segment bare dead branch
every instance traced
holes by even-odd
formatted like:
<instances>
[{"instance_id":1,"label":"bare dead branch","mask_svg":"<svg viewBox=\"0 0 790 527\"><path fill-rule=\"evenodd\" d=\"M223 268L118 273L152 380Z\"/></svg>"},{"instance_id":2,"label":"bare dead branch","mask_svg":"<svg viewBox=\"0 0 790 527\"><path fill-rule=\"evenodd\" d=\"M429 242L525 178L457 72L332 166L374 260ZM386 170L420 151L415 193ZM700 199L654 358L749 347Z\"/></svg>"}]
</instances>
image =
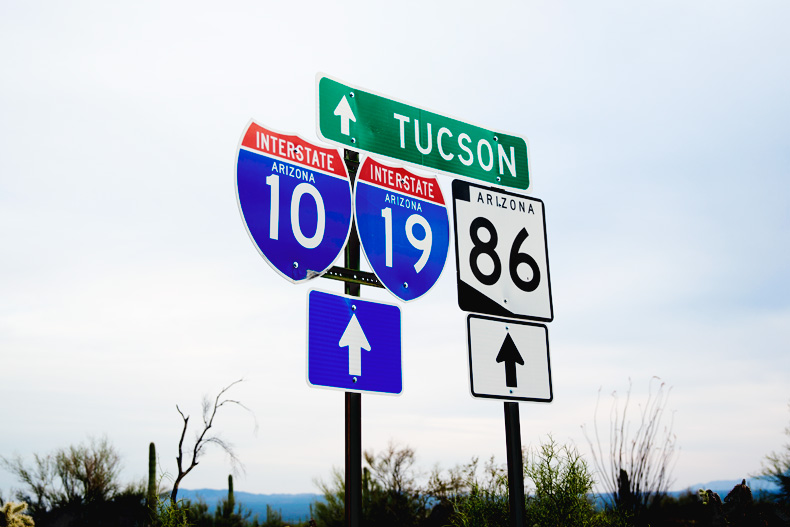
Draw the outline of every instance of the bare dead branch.
<instances>
[{"instance_id":1,"label":"bare dead branch","mask_svg":"<svg viewBox=\"0 0 790 527\"><path fill-rule=\"evenodd\" d=\"M238 379L220 390L212 402L208 397L204 397L202 404L202 411L203 427L196 434L189 466L184 470L183 465L183 444L188 426L189 416L185 416L178 406L176 407L183 421L183 425L179 442L177 461L178 473L175 478L171 495L171 502L175 505L179 486L184 477L198 465L200 457L207 445L212 444L216 445L228 455L234 472L239 469L244 470L244 468L235 452L232 444L224 440L217 434L210 432L214 424L214 420L220 408L226 405L233 405L238 406L250 413L255 421L255 429L257 433L257 421L250 409L237 400L223 398L227 391L235 385L243 381L243 379Z\"/></svg>"}]
</instances>

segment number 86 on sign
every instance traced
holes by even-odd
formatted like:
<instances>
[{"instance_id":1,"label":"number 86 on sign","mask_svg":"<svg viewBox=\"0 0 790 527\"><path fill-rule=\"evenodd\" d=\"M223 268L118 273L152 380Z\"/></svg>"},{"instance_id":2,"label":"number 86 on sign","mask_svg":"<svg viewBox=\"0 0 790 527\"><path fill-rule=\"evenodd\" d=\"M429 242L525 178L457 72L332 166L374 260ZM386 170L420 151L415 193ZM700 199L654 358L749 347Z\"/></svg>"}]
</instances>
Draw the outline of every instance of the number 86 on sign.
<instances>
[{"instance_id":1,"label":"number 86 on sign","mask_svg":"<svg viewBox=\"0 0 790 527\"><path fill-rule=\"evenodd\" d=\"M456 179L452 185L454 208L459 307L465 311L546 321L551 321L553 316L546 237L544 206L541 200L493 187L487 187Z\"/></svg>"}]
</instances>

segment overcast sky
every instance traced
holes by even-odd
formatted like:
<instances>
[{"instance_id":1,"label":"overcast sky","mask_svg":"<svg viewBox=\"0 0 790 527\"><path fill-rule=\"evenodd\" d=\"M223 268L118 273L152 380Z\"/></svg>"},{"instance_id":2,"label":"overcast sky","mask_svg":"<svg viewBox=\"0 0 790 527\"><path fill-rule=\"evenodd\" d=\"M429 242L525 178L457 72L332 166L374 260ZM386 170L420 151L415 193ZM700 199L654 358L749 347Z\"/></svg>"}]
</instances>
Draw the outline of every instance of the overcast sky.
<instances>
[{"instance_id":1,"label":"overcast sky","mask_svg":"<svg viewBox=\"0 0 790 527\"><path fill-rule=\"evenodd\" d=\"M673 386L668 405L681 451L674 473L676 489L715 479L740 479L758 471L764 454L781 447L790 414L790 88L790 4L784 1L414 2L144 2L31 2L0 1L0 401L0 455L26 458L105 434L123 455L125 482L146 477L148 442L157 444L162 472L173 473L181 422L175 404L198 420L201 398L242 377L231 393L254 411L260 430L246 412L224 408L215 425L246 465L236 489L252 492L318 492L313 482L343 464L343 393L311 388L305 383L306 297L311 287L340 292L340 283L322 279L295 286L276 274L257 253L246 232L236 203L234 183L237 144L249 120L315 141L315 74L319 72L432 110L529 138L534 195L545 202L555 319L549 326L555 402L520 404L522 442L534 446L550 434L589 453L580 425L591 424L601 388L600 424L606 427L611 391L624 393L632 379L634 401L644 401L652 375ZM457 306L453 247L435 289L402 309L404 391L400 397L363 396L363 448L380 450L391 440L415 447L421 468L455 465L476 456L506 459L502 402L471 398L466 361L465 316ZM223 488L230 469L227 458L211 448L182 486ZM0 471L0 491L6 498L16 481ZM396 301L387 291L364 289L367 298ZM442 176L441 189L449 197L451 177Z\"/></svg>"}]
</instances>

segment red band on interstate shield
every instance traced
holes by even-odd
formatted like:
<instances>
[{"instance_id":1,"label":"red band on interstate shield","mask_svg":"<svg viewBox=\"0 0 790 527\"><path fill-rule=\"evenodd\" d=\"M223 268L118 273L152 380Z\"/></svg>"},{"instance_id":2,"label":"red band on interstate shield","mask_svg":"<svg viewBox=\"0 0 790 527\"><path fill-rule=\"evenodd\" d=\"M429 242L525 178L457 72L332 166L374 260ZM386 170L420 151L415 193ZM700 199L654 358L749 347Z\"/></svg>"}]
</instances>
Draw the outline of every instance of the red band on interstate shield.
<instances>
[{"instance_id":1,"label":"red band on interstate shield","mask_svg":"<svg viewBox=\"0 0 790 527\"><path fill-rule=\"evenodd\" d=\"M368 156L358 171L358 178L363 181L404 194L417 198L443 205L445 204L437 179L433 177L425 177L414 174L402 168L392 168L377 162Z\"/></svg>"},{"instance_id":2,"label":"red band on interstate shield","mask_svg":"<svg viewBox=\"0 0 790 527\"><path fill-rule=\"evenodd\" d=\"M318 147L294 135L287 135L267 130L253 121L246 132L242 141L242 146L250 149L277 157L287 161L299 164L346 178L348 177L346 169L337 149Z\"/></svg>"}]
</instances>

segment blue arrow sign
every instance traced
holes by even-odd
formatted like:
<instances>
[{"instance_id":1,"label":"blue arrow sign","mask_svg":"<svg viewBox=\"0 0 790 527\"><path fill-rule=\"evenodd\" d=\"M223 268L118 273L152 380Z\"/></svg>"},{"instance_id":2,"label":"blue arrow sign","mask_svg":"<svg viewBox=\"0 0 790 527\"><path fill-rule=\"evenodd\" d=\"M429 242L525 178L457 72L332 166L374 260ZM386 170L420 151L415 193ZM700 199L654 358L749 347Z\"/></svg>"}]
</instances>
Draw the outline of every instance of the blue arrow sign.
<instances>
[{"instance_id":1,"label":"blue arrow sign","mask_svg":"<svg viewBox=\"0 0 790 527\"><path fill-rule=\"evenodd\" d=\"M320 275L330 267L345 246L351 227L351 188L346 168L337 150L314 145L296 136L282 134L265 129L252 121L241 139L237 159L236 182L239 207L249 234L261 255L283 277L293 282L300 282Z\"/></svg>"},{"instance_id":2,"label":"blue arrow sign","mask_svg":"<svg viewBox=\"0 0 790 527\"><path fill-rule=\"evenodd\" d=\"M396 305L365 300L355 297L310 290L308 300L307 379L309 385L350 391L389 394L400 394L402 390L401 333L400 309Z\"/></svg>"},{"instance_id":3,"label":"blue arrow sign","mask_svg":"<svg viewBox=\"0 0 790 527\"><path fill-rule=\"evenodd\" d=\"M437 178L420 176L400 168L394 168L378 163L368 156L359 168L355 185L355 217L361 245L369 264L383 285L398 298L405 301L413 300L423 295L435 284L442 272L447 258L449 243L449 219Z\"/></svg>"}]
</instances>

